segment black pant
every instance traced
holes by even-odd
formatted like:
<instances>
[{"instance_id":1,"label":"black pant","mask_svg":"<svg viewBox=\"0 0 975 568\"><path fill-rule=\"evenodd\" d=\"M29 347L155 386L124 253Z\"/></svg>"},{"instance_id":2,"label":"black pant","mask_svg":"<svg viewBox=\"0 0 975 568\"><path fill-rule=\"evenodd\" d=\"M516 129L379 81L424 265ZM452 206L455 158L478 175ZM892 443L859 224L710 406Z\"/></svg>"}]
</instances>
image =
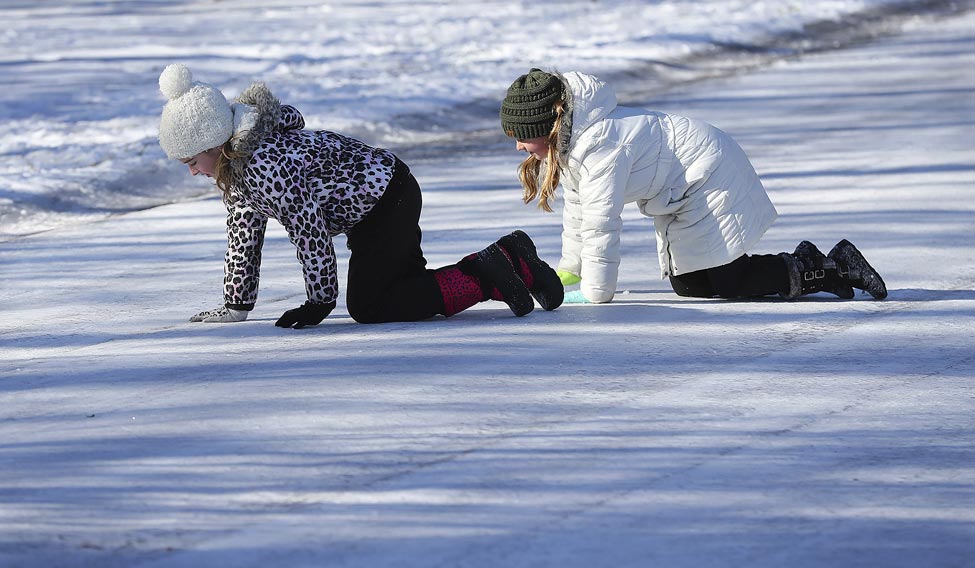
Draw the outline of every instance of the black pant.
<instances>
[{"instance_id":1,"label":"black pant","mask_svg":"<svg viewBox=\"0 0 975 568\"><path fill-rule=\"evenodd\" d=\"M426 269L426 260L421 249L421 233L419 222L422 200L419 186L406 165L397 159L394 175L383 196L366 217L346 233L350 255L346 300L348 312L359 323L373 323L422 320L444 312L443 299L432 270Z\"/></svg>"},{"instance_id":2,"label":"black pant","mask_svg":"<svg viewBox=\"0 0 975 568\"><path fill-rule=\"evenodd\" d=\"M725 298L743 298L764 296L789 291L789 278L784 260L778 255L743 255L731 263L721 266L670 277L671 284L678 296L711 298L715 296Z\"/></svg>"}]
</instances>

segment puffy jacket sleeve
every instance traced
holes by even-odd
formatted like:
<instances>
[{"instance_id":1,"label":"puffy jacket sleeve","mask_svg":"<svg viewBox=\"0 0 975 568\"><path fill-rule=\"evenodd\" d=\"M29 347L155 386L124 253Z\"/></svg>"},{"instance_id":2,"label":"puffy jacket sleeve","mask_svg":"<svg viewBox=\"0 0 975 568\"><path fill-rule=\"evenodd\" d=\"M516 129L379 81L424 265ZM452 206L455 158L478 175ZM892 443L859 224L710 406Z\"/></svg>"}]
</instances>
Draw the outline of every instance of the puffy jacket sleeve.
<instances>
[{"instance_id":1,"label":"puffy jacket sleeve","mask_svg":"<svg viewBox=\"0 0 975 568\"><path fill-rule=\"evenodd\" d=\"M587 299L595 303L611 302L616 289L620 259L620 239L625 192L632 164L632 154L628 145L617 146L600 144L588 151L581 160L579 187L579 232L581 240L581 290Z\"/></svg>"},{"instance_id":2,"label":"puffy jacket sleeve","mask_svg":"<svg viewBox=\"0 0 975 568\"><path fill-rule=\"evenodd\" d=\"M276 201L278 208L276 216L288 233L291 242L297 250L297 257L302 266L307 298L314 303L324 303L335 302L338 296L337 263L333 240L328 232L326 218L308 189L302 161L295 157L285 156L276 167L302 174L291 176L294 180L286 190L289 198Z\"/></svg>"},{"instance_id":3,"label":"puffy jacket sleeve","mask_svg":"<svg viewBox=\"0 0 975 568\"><path fill-rule=\"evenodd\" d=\"M563 192L563 221L562 244L562 255L557 269L577 275L581 274L581 252L582 246L581 233L582 213L578 189L569 181L568 176L562 176Z\"/></svg>"},{"instance_id":4,"label":"puffy jacket sleeve","mask_svg":"<svg viewBox=\"0 0 975 568\"><path fill-rule=\"evenodd\" d=\"M267 223L266 216L237 201L236 203L228 206L227 225L228 246L225 256L224 287L224 300L227 307L243 310L251 310L256 302L258 293L263 242Z\"/></svg>"},{"instance_id":5,"label":"puffy jacket sleeve","mask_svg":"<svg viewBox=\"0 0 975 568\"><path fill-rule=\"evenodd\" d=\"M326 229L325 221L318 208L317 203L312 200L295 201L288 212L289 216L282 216L281 221L288 233L290 240L297 250L297 258L302 265L307 297L312 302L322 304L336 301L338 296L337 281L337 264L333 241Z\"/></svg>"}]
</instances>

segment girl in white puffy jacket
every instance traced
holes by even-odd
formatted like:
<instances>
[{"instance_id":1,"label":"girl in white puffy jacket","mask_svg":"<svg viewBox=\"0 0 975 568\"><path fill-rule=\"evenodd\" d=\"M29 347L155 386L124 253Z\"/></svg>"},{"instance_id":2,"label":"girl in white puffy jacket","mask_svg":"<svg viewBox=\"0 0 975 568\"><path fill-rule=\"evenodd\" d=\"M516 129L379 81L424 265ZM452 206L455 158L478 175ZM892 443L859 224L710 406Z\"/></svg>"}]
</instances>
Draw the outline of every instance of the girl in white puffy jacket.
<instances>
[{"instance_id":1,"label":"girl in white puffy jacket","mask_svg":"<svg viewBox=\"0 0 975 568\"><path fill-rule=\"evenodd\" d=\"M777 294L788 299L825 290L847 300L854 296L853 288L864 290L878 300L887 296L883 280L851 243L842 239L826 256L806 240L794 252L771 255L749 254L778 215L747 156L731 136L700 120L618 105L613 89L595 77L575 72L560 74L533 69L512 83L499 112L504 132L517 141L517 148L530 154L519 169L526 204L538 198L540 208L548 211L559 182L564 190L562 256L557 270L565 285L580 283L580 290L565 294L565 302L611 302L617 286L622 206L635 201L643 214L654 218L660 269L679 296L745 298Z\"/></svg>"}]
</instances>

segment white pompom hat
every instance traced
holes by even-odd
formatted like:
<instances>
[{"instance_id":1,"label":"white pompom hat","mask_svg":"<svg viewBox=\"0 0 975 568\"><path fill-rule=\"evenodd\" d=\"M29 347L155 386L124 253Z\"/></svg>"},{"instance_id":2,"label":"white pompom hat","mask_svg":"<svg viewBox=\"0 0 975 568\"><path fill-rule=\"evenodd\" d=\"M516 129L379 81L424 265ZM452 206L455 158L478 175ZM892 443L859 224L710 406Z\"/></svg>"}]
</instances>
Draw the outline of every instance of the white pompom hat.
<instances>
[{"instance_id":1,"label":"white pompom hat","mask_svg":"<svg viewBox=\"0 0 975 568\"><path fill-rule=\"evenodd\" d=\"M159 76L159 86L162 93L169 99L163 108L159 130L159 143L169 158L182 160L223 144L233 135L234 120L231 106L221 92L209 84L193 81L191 72L183 64L170 64Z\"/></svg>"}]
</instances>

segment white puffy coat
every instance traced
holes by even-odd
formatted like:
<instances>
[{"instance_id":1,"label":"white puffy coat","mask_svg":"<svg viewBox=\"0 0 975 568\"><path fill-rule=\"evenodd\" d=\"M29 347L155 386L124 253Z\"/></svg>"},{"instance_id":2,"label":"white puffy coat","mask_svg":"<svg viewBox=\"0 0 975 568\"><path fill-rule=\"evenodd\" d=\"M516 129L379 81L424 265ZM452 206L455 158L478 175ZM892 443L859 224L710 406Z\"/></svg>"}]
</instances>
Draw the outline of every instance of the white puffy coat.
<instances>
[{"instance_id":1,"label":"white puffy coat","mask_svg":"<svg viewBox=\"0 0 975 568\"><path fill-rule=\"evenodd\" d=\"M609 302L614 296L618 276L621 216L624 204L636 202L644 215L653 217L662 278L728 264L752 248L778 216L747 155L731 137L711 125L698 120L646 110L618 106L614 89L591 75L567 73L562 76L572 95L569 101L572 113L571 138L561 158L564 201L561 269L582 276L581 291L592 302Z\"/></svg>"}]
</instances>

